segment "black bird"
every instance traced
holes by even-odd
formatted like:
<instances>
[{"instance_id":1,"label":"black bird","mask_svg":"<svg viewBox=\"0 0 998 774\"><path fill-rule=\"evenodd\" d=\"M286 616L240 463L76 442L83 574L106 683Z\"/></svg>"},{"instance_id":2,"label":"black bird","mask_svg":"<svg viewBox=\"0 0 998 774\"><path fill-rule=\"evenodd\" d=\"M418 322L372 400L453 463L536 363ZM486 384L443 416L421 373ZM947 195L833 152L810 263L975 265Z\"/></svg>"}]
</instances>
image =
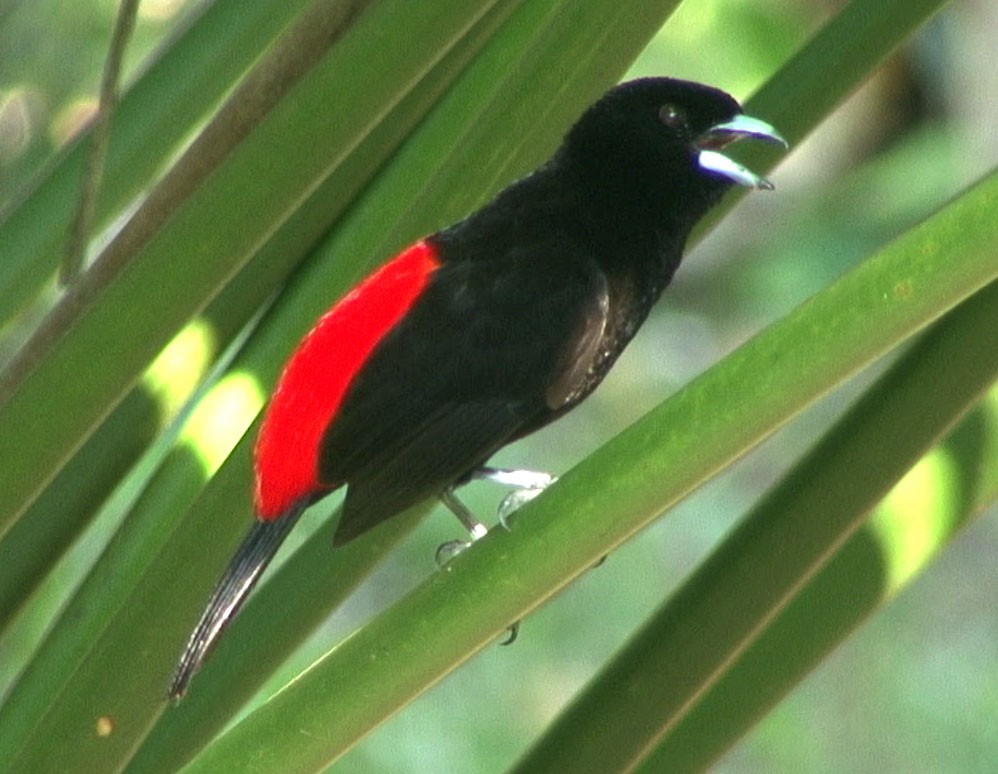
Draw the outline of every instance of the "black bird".
<instances>
[{"instance_id":1,"label":"black bird","mask_svg":"<svg viewBox=\"0 0 998 774\"><path fill-rule=\"evenodd\" d=\"M452 497L452 489L478 474L504 479L502 473L481 467L499 448L548 424L578 404L597 387L643 322L677 269L690 230L732 184L771 190L773 185L720 153L728 144L747 137L786 144L770 125L744 115L736 100L718 89L673 79L649 78L618 85L584 112L550 160L465 219L412 245L366 278L327 312L291 355L267 409L255 450L257 519L220 580L178 666L169 694L177 699L305 507L344 485L347 489L335 543L341 545L414 504L437 495L454 508L475 536L485 531Z\"/></svg>"}]
</instances>

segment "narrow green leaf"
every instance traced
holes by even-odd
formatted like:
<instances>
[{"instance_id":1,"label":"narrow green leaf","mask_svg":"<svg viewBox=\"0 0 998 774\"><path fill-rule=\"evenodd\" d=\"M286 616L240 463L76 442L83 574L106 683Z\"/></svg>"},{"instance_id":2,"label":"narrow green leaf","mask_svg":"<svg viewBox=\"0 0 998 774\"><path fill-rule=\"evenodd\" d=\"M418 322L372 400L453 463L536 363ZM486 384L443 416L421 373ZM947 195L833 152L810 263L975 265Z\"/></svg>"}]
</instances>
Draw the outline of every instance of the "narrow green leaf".
<instances>
[{"instance_id":1,"label":"narrow green leaf","mask_svg":"<svg viewBox=\"0 0 998 774\"><path fill-rule=\"evenodd\" d=\"M121 405L120 409L84 446L71 462L0 542L0 631L4 630L66 549L70 547L96 514L99 508L160 429L155 405L138 391Z\"/></svg>"},{"instance_id":2,"label":"narrow green leaf","mask_svg":"<svg viewBox=\"0 0 998 774\"><path fill-rule=\"evenodd\" d=\"M854 0L844 6L811 40L768 80L745 104L746 113L773 120L792 147L801 141L859 86L882 62L938 11L947 4L948 0ZM752 144L734 151L753 169L770 170L783 156L776 149L762 144ZM737 190L723 205L707 215L697 232L701 233L726 212L726 207L745 193Z\"/></svg>"},{"instance_id":3,"label":"narrow green leaf","mask_svg":"<svg viewBox=\"0 0 998 774\"><path fill-rule=\"evenodd\" d=\"M669 601L641 629L572 704L517 767L520 772L567 771L583 766L605 771L632 769L676 726L773 619L859 527L876 504L926 450L960 418L998 378L998 282L994 282L948 314L902 358L746 518ZM745 727L724 711L712 718L716 735L732 739L732 733ZM667 743L644 766L649 771L675 770ZM790 655L776 656L770 672L779 674Z\"/></svg>"},{"instance_id":4,"label":"narrow green leaf","mask_svg":"<svg viewBox=\"0 0 998 774\"><path fill-rule=\"evenodd\" d=\"M946 439L911 470L858 532L801 591L664 738L638 771L650 773L664 771L703 771L743 735L857 627L909 585L973 519L998 500L998 391L992 389L989 397L951 432Z\"/></svg>"},{"instance_id":5,"label":"narrow green leaf","mask_svg":"<svg viewBox=\"0 0 998 774\"><path fill-rule=\"evenodd\" d=\"M304 0L219 0L208 5L205 11L123 96L113 122L96 222L102 226L147 184L176 148L280 30L308 3ZM5 322L38 291L55 270L63 250L79 189L89 132L75 142L51 173L11 211L4 214L0 228L0 255L5 270L0 274L0 323Z\"/></svg>"},{"instance_id":6,"label":"narrow green leaf","mask_svg":"<svg viewBox=\"0 0 998 774\"><path fill-rule=\"evenodd\" d=\"M948 0L852 0L797 54L769 79L751 101L752 109L764 116L773 115L786 116L779 128L792 145L800 140L824 117L861 84L900 45L934 14L947 4Z\"/></svg>"}]
</instances>

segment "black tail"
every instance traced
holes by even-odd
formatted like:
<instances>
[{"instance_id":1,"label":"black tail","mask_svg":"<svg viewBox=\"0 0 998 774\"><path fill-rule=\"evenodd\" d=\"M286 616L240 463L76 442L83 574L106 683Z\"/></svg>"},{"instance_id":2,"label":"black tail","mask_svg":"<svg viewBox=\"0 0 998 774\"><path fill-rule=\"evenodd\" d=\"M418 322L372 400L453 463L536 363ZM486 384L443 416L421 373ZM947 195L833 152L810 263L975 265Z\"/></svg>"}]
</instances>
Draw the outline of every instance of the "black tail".
<instances>
[{"instance_id":1,"label":"black tail","mask_svg":"<svg viewBox=\"0 0 998 774\"><path fill-rule=\"evenodd\" d=\"M233 618L307 505L304 503L272 521L255 521L213 590L206 607L186 646L175 671L168 695L171 700L183 698L191 679L210 654L218 638Z\"/></svg>"}]
</instances>

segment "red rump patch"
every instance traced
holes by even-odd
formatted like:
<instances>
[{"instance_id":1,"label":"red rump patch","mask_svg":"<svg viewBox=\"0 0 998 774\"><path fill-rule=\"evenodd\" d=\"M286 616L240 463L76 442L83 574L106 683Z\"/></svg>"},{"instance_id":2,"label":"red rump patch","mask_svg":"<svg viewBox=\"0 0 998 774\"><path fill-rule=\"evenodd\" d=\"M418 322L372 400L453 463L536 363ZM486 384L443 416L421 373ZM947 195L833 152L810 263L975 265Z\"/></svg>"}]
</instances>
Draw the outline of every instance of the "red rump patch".
<instances>
[{"instance_id":1,"label":"red rump patch","mask_svg":"<svg viewBox=\"0 0 998 774\"><path fill-rule=\"evenodd\" d=\"M323 487L318 478L318 460L322 437L334 418L352 378L362 367L378 342L393 328L420 295L432 271L438 267L434 247L421 240L367 277L321 318L313 329L304 337L286 365L265 414L255 449L256 505L258 516L265 520L275 520L302 498L320 491Z\"/></svg>"}]
</instances>

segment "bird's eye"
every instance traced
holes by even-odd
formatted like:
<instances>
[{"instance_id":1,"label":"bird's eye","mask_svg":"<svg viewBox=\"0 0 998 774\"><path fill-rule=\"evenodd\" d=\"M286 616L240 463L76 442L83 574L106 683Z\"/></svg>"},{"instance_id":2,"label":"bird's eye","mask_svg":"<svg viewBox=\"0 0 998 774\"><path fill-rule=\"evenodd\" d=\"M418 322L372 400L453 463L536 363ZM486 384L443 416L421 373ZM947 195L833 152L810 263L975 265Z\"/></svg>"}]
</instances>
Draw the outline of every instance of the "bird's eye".
<instances>
[{"instance_id":1,"label":"bird's eye","mask_svg":"<svg viewBox=\"0 0 998 774\"><path fill-rule=\"evenodd\" d=\"M678 130L686 127L687 123L687 118L685 112L680 108L671 104L666 104L661 107L659 111L659 119L664 126Z\"/></svg>"}]
</instances>

